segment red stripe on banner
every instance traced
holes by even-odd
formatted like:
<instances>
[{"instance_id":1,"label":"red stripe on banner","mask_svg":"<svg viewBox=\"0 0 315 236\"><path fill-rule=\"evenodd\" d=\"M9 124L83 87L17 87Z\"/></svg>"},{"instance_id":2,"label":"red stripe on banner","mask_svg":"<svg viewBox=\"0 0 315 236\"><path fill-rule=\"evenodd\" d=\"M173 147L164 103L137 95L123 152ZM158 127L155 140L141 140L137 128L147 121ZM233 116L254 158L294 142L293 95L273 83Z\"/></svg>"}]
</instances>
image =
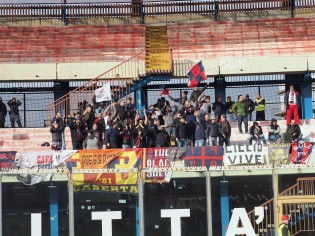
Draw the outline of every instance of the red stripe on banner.
<instances>
[{"instance_id":1,"label":"red stripe on banner","mask_svg":"<svg viewBox=\"0 0 315 236\"><path fill-rule=\"evenodd\" d=\"M223 157L221 156L185 156L184 159L185 160L199 159L210 160L222 160Z\"/></svg>"}]
</instances>

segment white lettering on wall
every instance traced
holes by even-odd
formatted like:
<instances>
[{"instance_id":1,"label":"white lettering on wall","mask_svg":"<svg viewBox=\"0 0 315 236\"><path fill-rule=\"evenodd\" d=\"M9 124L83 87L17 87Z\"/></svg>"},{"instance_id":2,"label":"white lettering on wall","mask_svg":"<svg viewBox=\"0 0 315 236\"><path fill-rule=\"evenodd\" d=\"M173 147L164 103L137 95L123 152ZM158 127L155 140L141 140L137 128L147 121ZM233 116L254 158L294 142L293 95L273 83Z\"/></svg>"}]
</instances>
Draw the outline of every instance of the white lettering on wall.
<instances>
[{"instance_id":1,"label":"white lettering on wall","mask_svg":"<svg viewBox=\"0 0 315 236\"><path fill-rule=\"evenodd\" d=\"M245 208L234 208L233 212L227 231L226 236L245 235L249 236L253 236L256 235ZM259 216L256 220L257 224L261 223L264 218L264 208L262 207L255 207L255 216ZM242 227L238 227L239 223L240 220L241 222Z\"/></svg>"},{"instance_id":2,"label":"white lettering on wall","mask_svg":"<svg viewBox=\"0 0 315 236\"><path fill-rule=\"evenodd\" d=\"M31 236L41 236L42 234L42 226L41 213L32 213L31 216Z\"/></svg>"},{"instance_id":3,"label":"white lettering on wall","mask_svg":"<svg viewBox=\"0 0 315 236\"><path fill-rule=\"evenodd\" d=\"M181 236L181 217L190 217L190 209L169 209L165 210L161 210L161 217L164 218L171 218L171 236Z\"/></svg>"},{"instance_id":4,"label":"white lettering on wall","mask_svg":"<svg viewBox=\"0 0 315 236\"><path fill-rule=\"evenodd\" d=\"M101 220L102 222L102 236L112 236L112 220L117 219L122 219L122 215L121 211L108 211L104 212L92 212L92 220Z\"/></svg>"}]
</instances>

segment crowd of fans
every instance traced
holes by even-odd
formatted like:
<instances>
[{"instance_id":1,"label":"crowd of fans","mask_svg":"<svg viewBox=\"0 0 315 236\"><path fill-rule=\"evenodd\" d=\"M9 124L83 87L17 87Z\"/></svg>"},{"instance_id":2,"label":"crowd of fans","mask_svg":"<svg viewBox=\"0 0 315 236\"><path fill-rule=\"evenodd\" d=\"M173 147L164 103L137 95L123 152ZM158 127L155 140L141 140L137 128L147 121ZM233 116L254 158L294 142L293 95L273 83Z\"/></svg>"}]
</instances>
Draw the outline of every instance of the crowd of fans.
<instances>
[{"instance_id":1,"label":"crowd of fans","mask_svg":"<svg viewBox=\"0 0 315 236\"><path fill-rule=\"evenodd\" d=\"M93 105L85 101L78 105L78 111L71 116L63 117L60 110L51 121L52 145L53 149L65 149L64 130L67 125L70 129L73 149L126 148L140 148L177 146L178 147L197 146L217 146L230 145L231 131L230 122L238 122L239 133L243 133L243 127L248 136L249 144L260 143L267 144L267 142L274 143L298 141L301 137L301 132L299 126L294 120L289 124L286 132L283 136L276 120L272 119L268 129L268 139L264 135L262 129L256 121L248 129L248 121L252 121L252 113L256 109L256 116L260 121L265 119L265 100L258 93L255 101L251 100L247 94L244 100L242 95L238 95L238 99L235 103L228 95L225 102L218 96L212 104L210 97L203 94L207 86L200 90L196 86L188 99L188 91L183 91L180 98L174 98L168 94L170 102L163 97L143 111L136 110L131 98L118 101L113 100L111 104L97 103L93 97Z\"/></svg>"}]
</instances>

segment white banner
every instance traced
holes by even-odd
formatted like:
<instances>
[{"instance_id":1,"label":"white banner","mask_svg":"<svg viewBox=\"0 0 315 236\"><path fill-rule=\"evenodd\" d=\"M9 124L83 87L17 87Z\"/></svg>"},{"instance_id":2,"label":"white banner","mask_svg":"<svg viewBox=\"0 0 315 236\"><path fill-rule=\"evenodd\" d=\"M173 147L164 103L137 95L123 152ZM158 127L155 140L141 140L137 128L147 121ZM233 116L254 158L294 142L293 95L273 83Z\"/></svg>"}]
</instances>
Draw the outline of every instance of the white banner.
<instances>
[{"instance_id":1,"label":"white banner","mask_svg":"<svg viewBox=\"0 0 315 236\"><path fill-rule=\"evenodd\" d=\"M259 145L232 145L230 146L226 146L225 149L223 161L225 166L230 165L247 165L252 164L256 165L267 164L269 163L268 151L268 147L267 146Z\"/></svg>"},{"instance_id":2,"label":"white banner","mask_svg":"<svg viewBox=\"0 0 315 236\"><path fill-rule=\"evenodd\" d=\"M17 167L21 169L30 168L46 169L50 169L54 168L58 166L64 162L74 154L77 150L70 150L68 151L59 151L55 152L55 151L21 152L17 152L16 157ZM52 174L21 174L17 176L17 179L24 183L26 185L32 185L44 181L49 181Z\"/></svg>"},{"instance_id":3,"label":"white banner","mask_svg":"<svg viewBox=\"0 0 315 236\"><path fill-rule=\"evenodd\" d=\"M95 90L96 102L109 101L111 100L111 93L110 86L110 82L107 83L102 86L102 87Z\"/></svg>"}]
</instances>

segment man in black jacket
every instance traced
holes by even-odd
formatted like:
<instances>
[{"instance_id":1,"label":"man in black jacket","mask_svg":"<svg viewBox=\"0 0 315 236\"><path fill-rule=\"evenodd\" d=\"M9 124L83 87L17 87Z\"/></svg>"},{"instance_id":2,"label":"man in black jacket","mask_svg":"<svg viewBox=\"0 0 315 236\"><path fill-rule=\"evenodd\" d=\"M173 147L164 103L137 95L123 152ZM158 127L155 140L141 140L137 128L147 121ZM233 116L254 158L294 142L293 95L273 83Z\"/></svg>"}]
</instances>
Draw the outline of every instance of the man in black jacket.
<instances>
[{"instance_id":1,"label":"man in black jacket","mask_svg":"<svg viewBox=\"0 0 315 236\"><path fill-rule=\"evenodd\" d=\"M155 140L155 147L169 147L170 145L170 138L169 134L166 131L166 127L164 125L160 126L154 125L156 139Z\"/></svg>"},{"instance_id":2,"label":"man in black jacket","mask_svg":"<svg viewBox=\"0 0 315 236\"><path fill-rule=\"evenodd\" d=\"M211 118L211 122L207 125L206 132L207 142L208 142L210 146L217 146L218 144L219 130L219 126L217 122L216 123L216 119L213 115Z\"/></svg>"},{"instance_id":3,"label":"man in black jacket","mask_svg":"<svg viewBox=\"0 0 315 236\"><path fill-rule=\"evenodd\" d=\"M69 126L71 134L71 138L72 142L73 150L79 150L83 148L82 144L83 142L83 138L85 135L87 131L87 127L85 124L85 122L81 122L80 115L81 114L77 113L75 118L71 119L70 123L69 121Z\"/></svg>"},{"instance_id":4,"label":"man in black jacket","mask_svg":"<svg viewBox=\"0 0 315 236\"><path fill-rule=\"evenodd\" d=\"M54 150L61 150L62 148L62 134L64 131L66 122L65 124L65 121L61 127L58 122L55 121L51 126L50 129L50 131L52 135L52 141L51 148Z\"/></svg>"},{"instance_id":5,"label":"man in black jacket","mask_svg":"<svg viewBox=\"0 0 315 236\"><path fill-rule=\"evenodd\" d=\"M118 123L113 123L113 126L108 129L110 130L106 131L106 140L105 138L107 148L122 148L122 138L121 131L122 133L121 127L119 127Z\"/></svg>"},{"instance_id":6,"label":"man in black jacket","mask_svg":"<svg viewBox=\"0 0 315 236\"><path fill-rule=\"evenodd\" d=\"M186 147L188 143L188 134L189 128L188 123L183 116L182 118L181 116L179 124L178 122L175 129L175 134L178 148L179 147Z\"/></svg>"},{"instance_id":7,"label":"man in black jacket","mask_svg":"<svg viewBox=\"0 0 315 236\"><path fill-rule=\"evenodd\" d=\"M18 107L22 105L22 103L18 100L15 99L17 98L13 98L13 99L8 101L8 104L10 108L9 114L11 123L11 128L15 128L15 122L17 123L19 128L22 128L21 119L20 121L19 111Z\"/></svg>"},{"instance_id":8,"label":"man in black jacket","mask_svg":"<svg viewBox=\"0 0 315 236\"><path fill-rule=\"evenodd\" d=\"M6 105L2 102L2 98L0 96L0 128L4 128L5 126L5 119L7 114L7 110Z\"/></svg>"},{"instance_id":9,"label":"man in black jacket","mask_svg":"<svg viewBox=\"0 0 315 236\"><path fill-rule=\"evenodd\" d=\"M252 121L252 114L255 109L255 104L252 99L249 98L249 94L247 94L245 100L244 100L245 102L248 114L248 120L251 121Z\"/></svg>"},{"instance_id":10,"label":"man in black jacket","mask_svg":"<svg viewBox=\"0 0 315 236\"><path fill-rule=\"evenodd\" d=\"M190 100L194 102L198 101L198 99L203 92L205 91L208 86L208 84L207 84L200 90L199 90L197 85L195 86L193 92L191 93Z\"/></svg>"}]
</instances>

